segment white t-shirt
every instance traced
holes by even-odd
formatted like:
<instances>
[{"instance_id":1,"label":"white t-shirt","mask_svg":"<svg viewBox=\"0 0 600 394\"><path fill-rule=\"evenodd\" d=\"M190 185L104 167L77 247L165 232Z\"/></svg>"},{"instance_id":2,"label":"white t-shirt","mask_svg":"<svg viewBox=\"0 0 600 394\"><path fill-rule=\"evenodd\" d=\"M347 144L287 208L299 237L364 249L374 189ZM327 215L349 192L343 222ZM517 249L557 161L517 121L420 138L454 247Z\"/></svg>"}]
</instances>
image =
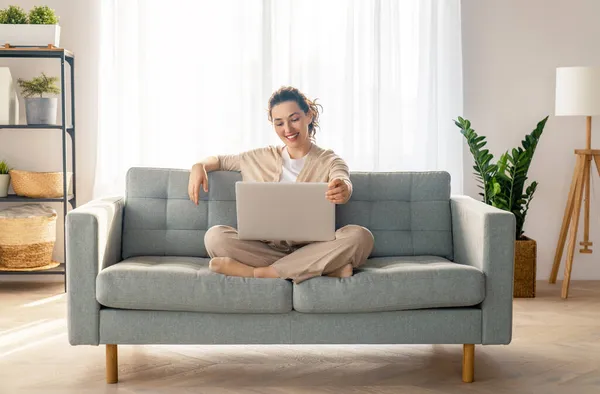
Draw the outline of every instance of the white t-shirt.
<instances>
[{"instance_id":1,"label":"white t-shirt","mask_svg":"<svg viewBox=\"0 0 600 394\"><path fill-rule=\"evenodd\" d=\"M279 182L295 182L303 167L305 162L306 156L302 158L298 159L291 159L286 147L282 151L282 156L283 162L282 167L282 171Z\"/></svg>"}]
</instances>

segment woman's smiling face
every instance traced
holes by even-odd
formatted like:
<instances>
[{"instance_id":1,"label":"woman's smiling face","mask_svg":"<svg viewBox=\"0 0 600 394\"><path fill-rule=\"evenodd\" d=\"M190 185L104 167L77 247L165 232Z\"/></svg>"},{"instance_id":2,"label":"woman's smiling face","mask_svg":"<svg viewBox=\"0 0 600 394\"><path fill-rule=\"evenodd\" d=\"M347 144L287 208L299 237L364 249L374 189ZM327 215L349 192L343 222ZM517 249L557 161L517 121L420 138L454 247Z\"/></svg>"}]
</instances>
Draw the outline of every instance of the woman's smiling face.
<instances>
[{"instance_id":1,"label":"woman's smiling face","mask_svg":"<svg viewBox=\"0 0 600 394\"><path fill-rule=\"evenodd\" d=\"M291 148L300 148L310 143L309 126L312 120L311 116L304 113L295 101L286 101L275 105L272 109L272 113L273 125L278 136L283 141L285 145Z\"/></svg>"}]
</instances>

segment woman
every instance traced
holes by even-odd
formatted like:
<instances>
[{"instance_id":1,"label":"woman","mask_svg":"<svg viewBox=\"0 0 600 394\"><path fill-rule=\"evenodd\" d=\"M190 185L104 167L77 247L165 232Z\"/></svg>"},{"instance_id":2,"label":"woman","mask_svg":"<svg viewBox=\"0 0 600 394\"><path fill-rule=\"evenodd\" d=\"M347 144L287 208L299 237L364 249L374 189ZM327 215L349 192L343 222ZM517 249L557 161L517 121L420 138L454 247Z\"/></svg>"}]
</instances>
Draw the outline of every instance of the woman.
<instances>
[{"instance_id":1,"label":"woman","mask_svg":"<svg viewBox=\"0 0 600 394\"><path fill-rule=\"evenodd\" d=\"M347 164L332 151L319 148L314 141L319 116L318 105L293 87L283 87L272 94L268 102L269 120L284 145L257 149L234 155L212 156L192 166L188 189L190 199L198 205L200 187L208 192L208 181L207 172L218 170L240 171L244 180L270 182L292 181L299 182L329 182L326 198L334 204L345 204L353 193ZM336 230L336 240L303 244L286 241L254 241L238 240L236 229L229 226L219 225L209 229L205 236L205 246L211 259L209 265L212 271L230 276L291 279L296 283L321 275L343 278L352 276L353 269L363 264L371 253L374 241L372 233L366 228L353 224Z\"/></svg>"}]
</instances>

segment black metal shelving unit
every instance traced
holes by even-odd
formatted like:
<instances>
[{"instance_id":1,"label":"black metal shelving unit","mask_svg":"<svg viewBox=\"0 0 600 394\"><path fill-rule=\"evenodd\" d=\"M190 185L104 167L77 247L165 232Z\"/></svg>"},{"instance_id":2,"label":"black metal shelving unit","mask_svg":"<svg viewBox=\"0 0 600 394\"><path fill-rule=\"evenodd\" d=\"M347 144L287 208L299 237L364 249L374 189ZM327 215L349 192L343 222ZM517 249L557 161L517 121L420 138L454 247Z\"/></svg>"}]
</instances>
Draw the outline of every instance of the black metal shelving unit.
<instances>
[{"instance_id":1,"label":"black metal shelving unit","mask_svg":"<svg viewBox=\"0 0 600 394\"><path fill-rule=\"evenodd\" d=\"M61 125L0 125L0 129L28 129L32 130L41 129L54 129L62 131L62 161L63 183L63 197L57 198L30 198L13 195L4 198L0 198L0 202L16 202L27 203L50 202L63 202L63 224L68 212L68 206L76 208L76 183L75 128L75 66L74 54L68 49L52 47L0 47L0 58L47 58L60 60L61 106ZM66 235L65 226L63 226L63 246L65 261L58 266L52 269L33 271L0 271L0 275L64 275L64 288L66 292ZM67 134L71 139L71 152L72 194L68 194L67 185ZM65 63L70 66L70 122L68 122L65 86Z\"/></svg>"}]
</instances>

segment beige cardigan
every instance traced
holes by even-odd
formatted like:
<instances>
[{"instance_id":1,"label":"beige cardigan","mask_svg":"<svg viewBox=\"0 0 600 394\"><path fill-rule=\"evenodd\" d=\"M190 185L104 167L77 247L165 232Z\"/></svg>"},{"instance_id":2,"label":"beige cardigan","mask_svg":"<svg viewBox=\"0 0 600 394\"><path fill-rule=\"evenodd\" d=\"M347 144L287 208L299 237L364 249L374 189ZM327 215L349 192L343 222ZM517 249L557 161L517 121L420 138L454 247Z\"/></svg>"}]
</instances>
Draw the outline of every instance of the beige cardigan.
<instances>
[{"instance_id":1,"label":"beige cardigan","mask_svg":"<svg viewBox=\"0 0 600 394\"><path fill-rule=\"evenodd\" d=\"M220 170L240 171L244 181L272 182L278 182L281 175L283 162L282 155L283 146L270 146L248 151L238 154L217 156ZM351 195L352 187L347 164L330 149L324 149L313 143L311 148L306 156L305 164L297 178L297 182L329 182L334 179L340 179L348 183Z\"/></svg>"},{"instance_id":2,"label":"beige cardigan","mask_svg":"<svg viewBox=\"0 0 600 394\"><path fill-rule=\"evenodd\" d=\"M283 146L270 146L232 155L217 155L220 170L240 171L244 181L278 182L282 171L283 160L281 155ZM297 182L329 182L334 179L340 179L346 182L349 188L349 199L352 193L352 185L347 164L331 150L327 150L319 147L314 142L307 155L303 168L297 178ZM275 249L287 252L291 252L306 244L292 241L265 241L268 245Z\"/></svg>"}]
</instances>

